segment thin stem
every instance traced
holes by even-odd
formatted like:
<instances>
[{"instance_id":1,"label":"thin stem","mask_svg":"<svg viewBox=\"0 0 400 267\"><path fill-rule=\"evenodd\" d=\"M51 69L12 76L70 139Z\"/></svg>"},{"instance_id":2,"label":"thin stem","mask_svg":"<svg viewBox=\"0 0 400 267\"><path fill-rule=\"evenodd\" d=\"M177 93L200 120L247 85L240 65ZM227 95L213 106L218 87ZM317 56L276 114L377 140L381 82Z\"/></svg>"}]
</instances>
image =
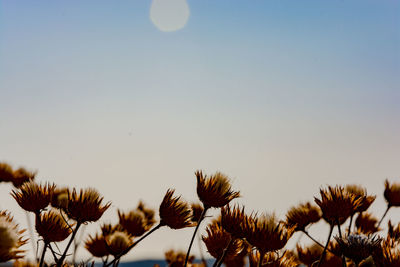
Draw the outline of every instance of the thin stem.
<instances>
[{"instance_id":1,"label":"thin stem","mask_svg":"<svg viewBox=\"0 0 400 267\"><path fill-rule=\"evenodd\" d=\"M351 231L352 223L354 215L353 213L350 218L349 226L348 229L348 233L346 234L350 235Z\"/></svg>"},{"instance_id":2,"label":"thin stem","mask_svg":"<svg viewBox=\"0 0 400 267\"><path fill-rule=\"evenodd\" d=\"M228 244L225 249L224 249L222 254L221 256L216 263L216 267L220 267L224 261L225 258L228 250L232 244L233 244L234 240L231 236Z\"/></svg>"},{"instance_id":3,"label":"thin stem","mask_svg":"<svg viewBox=\"0 0 400 267\"><path fill-rule=\"evenodd\" d=\"M337 224L339 235L342 240L343 237L341 231L339 220L337 220ZM345 267L347 266L346 261L346 259L344 255L342 253L342 266Z\"/></svg>"},{"instance_id":4,"label":"thin stem","mask_svg":"<svg viewBox=\"0 0 400 267\"><path fill-rule=\"evenodd\" d=\"M50 250L51 251L54 258L55 262L58 262L58 260L56 256L56 254L51 245L49 244L48 246Z\"/></svg>"},{"instance_id":5,"label":"thin stem","mask_svg":"<svg viewBox=\"0 0 400 267\"><path fill-rule=\"evenodd\" d=\"M204 207L204 208L201 214L197 224L195 230L191 239L189 247L185 258L185 262L184 267L187 267L188 260L189 258L191 248L193 244L193 242L199 227L204 218L206 213L208 209L208 207Z\"/></svg>"},{"instance_id":6,"label":"thin stem","mask_svg":"<svg viewBox=\"0 0 400 267\"><path fill-rule=\"evenodd\" d=\"M323 248L324 248L324 245L323 245L318 241L311 236L308 232L309 231L303 230L301 231L304 233L313 241L318 245Z\"/></svg>"},{"instance_id":7,"label":"thin stem","mask_svg":"<svg viewBox=\"0 0 400 267\"><path fill-rule=\"evenodd\" d=\"M152 229L135 242L123 251L123 252L116 256L115 257L111 262L105 265L105 267L111 266L112 265L117 261L118 261L120 257L121 257L127 253L135 246L144 239L158 229L163 226L165 225L161 223L160 223Z\"/></svg>"},{"instance_id":8,"label":"thin stem","mask_svg":"<svg viewBox=\"0 0 400 267\"><path fill-rule=\"evenodd\" d=\"M391 207L392 206L388 205L387 208L384 213L377 226L377 229L379 229L379 227L382 222L384 218L387 214L389 210Z\"/></svg>"},{"instance_id":9,"label":"thin stem","mask_svg":"<svg viewBox=\"0 0 400 267\"><path fill-rule=\"evenodd\" d=\"M317 266L317 267L321 266L322 263L324 259L328 245L329 245L330 240L333 230L334 226L332 223L330 226L330 229L327 241L323 251L319 260L319 262Z\"/></svg>"},{"instance_id":10,"label":"thin stem","mask_svg":"<svg viewBox=\"0 0 400 267\"><path fill-rule=\"evenodd\" d=\"M73 241L82 223L81 222L77 222L77 224L66 247L64 252L60 258L57 263L57 267L61 267L64 260L65 260L67 253L67 252Z\"/></svg>"},{"instance_id":11,"label":"thin stem","mask_svg":"<svg viewBox=\"0 0 400 267\"><path fill-rule=\"evenodd\" d=\"M74 240L74 248L72 262L74 266L75 264L76 258L76 254L80 244L83 238L83 237L85 230L85 226L87 225L83 225L83 227L81 227L80 234L78 238Z\"/></svg>"},{"instance_id":12,"label":"thin stem","mask_svg":"<svg viewBox=\"0 0 400 267\"><path fill-rule=\"evenodd\" d=\"M44 245L42 253L40 260L40 262L39 267L43 267L45 254L48 244L48 243L45 242Z\"/></svg>"},{"instance_id":13,"label":"thin stem","mask_svg":"<svg viewBox=\"0 0 400 267\"><path fill-rule=\"evenodd\" d=\"M204 257L203 251L202 249L202 245L201 238L199 237L197 239L198 241L198 245L200 257L201 261L204 266L205 267L207 267L207 263Z\"/></svg>"}]
</instances>

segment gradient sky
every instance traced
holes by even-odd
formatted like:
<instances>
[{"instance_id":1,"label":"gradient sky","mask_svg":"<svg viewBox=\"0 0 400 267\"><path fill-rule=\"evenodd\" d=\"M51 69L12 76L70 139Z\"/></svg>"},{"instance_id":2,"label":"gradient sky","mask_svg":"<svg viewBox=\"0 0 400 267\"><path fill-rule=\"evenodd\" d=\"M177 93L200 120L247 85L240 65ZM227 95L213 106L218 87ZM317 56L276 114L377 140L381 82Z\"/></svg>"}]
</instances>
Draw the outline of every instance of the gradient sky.
<instances>
[{"instance_id":1,"label":"gradient sky","mask_svg":"<svg viewBox=\"0 0 400 267\"><path fill-rule=\"evenodd\" d=\"M245 205L247 210L266 212L274 211L282 218L289 207L317 196L321 185L350 183L362 184L379 197L371 209L380 217L385 204L382 197L384 179L400 181L400 2L395 0L270 1L188 1L190 15L187 25L179 31L166 33L156 29L149 17L151 1L0 1L0 160L39 171L37 180L78 187L95 186L113 205L102 221L116 222L116 208L127 210L135 207L140 198L156 209L168 188L172 187L188 201L196 201L194 171L201 168L208 174L220 170L232 178L233 187L240 190L243 196L237 202ZM151 236L125 258L132 259L159 257L169 248L186 249L193 229L179 231L163 230ZM10 209L21 224L25 226L25 216L8 193L11 188L5 184L0 184L1 209ZM97 231L98 225L88 227L88 233ZM84 259L87 255L82 249L80 253Z\"/></svg>"}]
</instances>

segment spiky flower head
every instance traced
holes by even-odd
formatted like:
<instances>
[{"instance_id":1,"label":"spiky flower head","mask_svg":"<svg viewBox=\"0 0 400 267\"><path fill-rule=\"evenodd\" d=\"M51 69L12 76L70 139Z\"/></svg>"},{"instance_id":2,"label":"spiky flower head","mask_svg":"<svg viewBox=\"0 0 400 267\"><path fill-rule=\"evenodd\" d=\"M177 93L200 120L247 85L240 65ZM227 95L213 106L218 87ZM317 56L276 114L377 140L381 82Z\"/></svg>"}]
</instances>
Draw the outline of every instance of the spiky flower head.
<instances>
[{"instance_id":1,"label":"spiky flower head","mask_svg":"<svg viewBox=\"0 0 400 267\"><path fill-rule=\"evenodd\" d=\"M313 223L314 223L318 222L321 218L321 212L318 206L312 205L311 203L307 202L308 203L303 203L291 208L287 213L286 216L286 223L288 227L295 227L295 231L304 231L307 226Z\"/></svg>"},{"instance_id":2,"label":"spiky flower head","mask_svg":"<svg viewBox=\"0 0 400 267\"><path fill-rule=\"evenodd\" d=\"M13 178L13 171L12 167L8 164L3 162L0 162L0 182L11 182Z\"/></svg>"},{"instance_id":3,"label":"spiky flower head","mask_svg":"<svg viewBox=\"0 0 400 267\"><path fill-rule=\"evenodd\" d=\"M331 225L341 224L354 213L358 209L361 204L361 199L356 196L345 191L343 187L339 186L331 187L333 186L328 186L328 189L320 189L321 200L315 197L314 199L317 205L321 208L322 212L322 217Z\"/></svg>"},{"instance_id":4,"label":"spiky flower head","mask_svg":"<svg viewBox=\"0 0 400 267\"><path fill-rule=\"evenodd\" d=\"M70 218L75 220L80 223L90 222L94 222L100 219L104 212L110 207L111 203L102 204L103 199L98 192L98 191L92 188L88 188L83 190L81 189L79 195L76 190L70 191L68 195L68 204L67 213Z\"/></svg>"},{"instance_id":5,"label":"spiky flower head","mask_svg":"<svg viewBox=\"0 0 400 267\"><path fill-rule=\"evenodd\" d=\"M225 207L221 208L221 224L222 228L236 238L244 238L246 234L246 229L244 228L248 225L246 223L247 221L247 216L244 211L244 207L240 208L238 205L234 205L232 209L229 205L229 204Z\"/></svg>"},{"instance_id":6,"label":"spiky flower head","mask_svg":"<svg viewBox=\"0 0 400 267\"><path fill-rule=\"evenodd\" d=\"M359 198L360 198L360 206L354 211L357 212L361 212L359 213L366 211L374 201L376 198L376 196L368 195L367 192L366 188L363 187L359 185L350 184L352 185L347 185L345 186L345 190L349 193L354 195Z\"/></svg>"},{"instance_id":7,"label":"spiky flower head","mask_svg":"<svg viewBox=\"0 0 400 267\"><path fill-rule=\"evenodd\" d=\"M143 201L139 201L137 208L137 210L141 211L144 215L146 219L147 223L152 225L156 223L155 214L155 213L154 209L150 208L145 205Z\"/></svg>"},{"instance_id":8,"label":"spiky flower head","mask_svg":"<svg viewBox=\"0 0 400 267\"><path fill-rule=\"evenodd\" d=\"M118 211L119 221L122 226L130 235L135 236L137 237L142 235L150 229L153 225L155 221L154 218L152 218L148 216L144 213L142 209L136 208L138 209L132 210L128 213L122 213L119 209Z\"/></svg>"},{"instance_id":9,"label":"spiky flower head","mask_svg":"<svg viewBox=\"0 0 400 267\"><path fill-rule=\"evenodd\" d=\"M192 220L192 212L189 204L182 200L180 196L175 198L173 195L176 190L169 189L164 197L159 209L159 215L161 220L160 223L162 225L166 225L173 229L179 229L194 226Z\"/></svg>"},{"instance_id":10,"label":"spiky flower head","mask_svg":"<svg viewBox=\"0 0 400 267\"><path fill-rule=\"evenodd\" d=\"M40 215L36 215L36 222L35 227L37 232L43 239L45 243L55 242L59 242L64 240L71 234L72 230L70 225L68 225L58 210L54 209L51 209L48 211L40 213Z\"/></svg>"},{"instance_id":11,"label":"spiky flower head","mask_svg":"<svg viewBox=\"0 0 400 267\"><path fill-rule=\"evenodd\" d=\"M192 222L194 223L198 223L204 210L203 206L199 203L193 203L191 204L192 214Z\"/></svg>"},{"instance_id":12,"label":"spiky flower head","mask_svg":"<svg viewBox=\"0 0 400 267\"><path fill-rule=\"evenodd\" d=\"M25 183L18 189L12 191L11 196L16 200L20 207L27 211L38 213L49 205L51 199L52 193L56 185L51 185L47 183L44 185L35 183L34 181L30 181Z\"/></svg>"},{"instance_id":13,"label":"spiky flower head","mask_svg":"<svg viewBox=\"0 0 400 267\"><path fill-rule=\"evenodd\" d=\"M169 267L184 267L186 252L180 251L176 251L172 249L171 249L165 252L165 259ZM195 257L191 255L188 259L189 266L191 266L195 258Z\"/></svg>"},{"instance_id":14,"label":"spiky flower head","mask_svg":"<svg viewBox=\"0 0 400 267\"><path fill-rule=\"evenodd\" d=\"M252 267L256 267L260 266L265 267L295 267L299 266L299 263L295 256L287 251L286 250L282 256L280 256L276 253L270 252L271 253L266 253L262 259L261 259L261 255L258 251L254 251L249 254L249 266Z\"/></svg>"},{"instance_id":15,"label":"spiky flower head","mask_svg":"<svg viewBox=\"0 0 400 267\"><path fill-rule=\"evenodd\" d=\"M384 195L385 199L388 204L389 207L395 207L400 206L400 183L392 183L391 185L387 179L385 181L385 186Z\"/></svg>"},{"instance_id":16,"label":"spiky flower head","mask_svg":"<svg viewBox=\"0 0 400 267\"><path fill-rule=\"evenodd\" d=\"M27 243L27 239L23 239L22 235L25 230L19 230L18 225L14 222L12 217L5 211L0 211L0 262L5 262L14 259L22 258L23 256L21 255L24 251L20 249L21 246Z\"/></svg>"},{"instance_id":17,"label":"spiky flower head","mask_svg":"<svg viewBox=\"0 0 400 267\"><path fill-rule=\"evenodd\" d=\"M115 231L115 232L105 238L108 249L111 255L115 256L120 255L125 252L126 249L131 245L132 245L133 241L132 237L124 231Z\"/></svg>"},{"instance_id":18,"label":"spiky flower head","mask_svg":"<svg viewBox=\"0 0 400 267\"><path fill-rule=\"evenodd\" d=\"M378 219L372 215L373 214L366 212L364 212L359 214L355 221L355 225L358 233L361 233L367 235L373 234L379 231L381 229L377 227L378 221Z\"/></svg>"},{"instance_id":19,"label":"spiky flower head","mask_svg":"<svg viewBox=\"0 0 400 267\"><path fill-rule=\"evenodd\" d=\"M209 177L203 175L202 171L196 171L195 174L197 178L197 193L200 200L203 204L205 208L212 208L210 207L218 208L222 207L229 203L231 200L240 196L239 192L234 191L232 190L229 178L225 175L219 172L217 172L213 175Z\"/></svg>"},{"instance_id":20,"label":"spiky flower head","mask_svg":"<svg viewBox=\"0 0 400 267\"><path fill-rule=\"evenodd\" d=\"M342 238L340 237L334 237L339 245L341 252L344 256L349 258L353 260L357 265L364 259L368 257L373 254L376 250L380 248L380 244L382 240L381 238L374 236L369 236L354 234L349 235Z\"/></svg>"},{"instance_id":21,"label":"spiky flower head","mask_svg":"<svg viewBox=\"0 0 400 267\"><path fill-rule=\"evenodd\" d=\"M94 257L98 257L101 258L105 256L109 255L109 251L106 242L105 238L103 235L99 235L97 233L94 237L90 235L89 236L87 240L85 242L85 247Z\"/></svg>"},{"instance_id":22,"label":"spiky flower head","mask_svg":"<svg viewBox=\"0 0 400 267\"><path fill-rule=\"evenodd\" d=\"M225 249L227 249L225 259L227 260L231 259L235 257L244 249L243 240L234 238L227 232L222 228L218 221L213 221L206 229L207 235L202 237L202 239L205 244L210 255L216 259L220 259ZM232 237L233 241L231 242Z\"/></svg>"},{"instance_id":23,"label":"spiky flower head","mask_svg":"<svg viewBox=\"0 0 400 267\"><path fill-rule=\"evenodd\" d=\"M68 204L68 199L69 193L68 188L60 188L56 187L53 192L50 203L52 207L62 209L65 211L67 210Z\"/></svg>"},{"instance_id":24,"label":"spiky flower head","mask_svg":"<svg viewBox=\"0 0 400 267\"><path fill-rule=\"evenodd\" d=\"M267 252L275 251L280 249L284 247L289 239L292 235L294 231L294 227L288 228L286 226L283 222L278 222L278 221L274 214L268 214L253 218L249 217L246 229L246 238L248 242L259 250L263 255Z\"/></svg>"},{"instance_id":25,"label":"spiky flower head","mask_svg":"<svg viewBox=\"0 0 400 267\"><path fill-rule=\"evenodd\" d=\"M300 245L296 245L297 255L297 256L300 261L301 262L307 266L316 266L320 258L323 251L322 247L316 244L312 244L311 246L305 247L301 247ZM341 258L332 253L328 251L327 251L322 265L320 266L327 267L331 267L341 266L342 261Z\"/></svg>"},{"instance_id":26,"label":"spiky flower head","mask_svg":"<svg viewBox=\"0 0 400 267\"><path fill-rule=\"evenodd\" d=\"M35 172L29 171L24 168L21 167L13 172L13 177L12 181L13 185L17 188L21 187L24 183L34 180L35 176L36 176L37 172Z\"/></svg>"}]
</instances>

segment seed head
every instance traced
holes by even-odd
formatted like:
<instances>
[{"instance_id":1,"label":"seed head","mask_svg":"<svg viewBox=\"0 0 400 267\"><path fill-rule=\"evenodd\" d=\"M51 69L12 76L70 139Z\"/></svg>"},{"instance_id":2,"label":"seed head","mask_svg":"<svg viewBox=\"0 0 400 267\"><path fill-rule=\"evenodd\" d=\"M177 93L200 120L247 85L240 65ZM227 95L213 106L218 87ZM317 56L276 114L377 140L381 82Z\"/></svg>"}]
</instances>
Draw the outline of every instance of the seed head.
<instances>
[{"instance_id":1,"label":"seed head","mask_svg":"<svg viewBox=\"0 0 400 267\"><path fill-rule=\"evenodd\" d=\"M227 207L222 207L221 210L221 224L222 228L236 238L244 238L246 234L246 228L245 230L247 220L247 216L244 212L244 207L240 208L237 204L231 208L228 203Z\"/></svg>"},{"instance_id":2,"label":"seed head","mask_svg":"<svg viewBox=\"0 0 400 267\"><path fill-rule=\"evenodd\" d=\"M203 204L205 208L211 208L209 207L219 208L224 206L230 202L231 200L240 196L239 192L236 192L231 189L231 185L228 177L220 172L217 172L209 178L203 175L202 171L196 171L197 183L197 193L199 198Z\"/></svg>"},{"instance_id":3,"label":"seed head","mask_svg":"<svg viewBox=\"0 0 400 267\"><path fill-rule=\"evenodd\" d=\"M9 164L1 162L0 163L0 182L11 182L13 178L13 172L12 168Z\"/></svg>"},{"instance_id":4,"label":"seed head","mask_svg":"<svg viewBox=\"0 0 400 267\"><path fill-rule=\"evenodd\" d=\"M190 227L194 225L192 221L191 222L192 216L192 212L190 206L185 202L180 199L182 197L173 197L175 190L169 189L164 197L163 201L160 205L159 212L160 220L161 218L160 224L168 226L173 229L179 229L187 227Z\"/></svg>"},{"instance_id":5,"label":"seed head","mask_svg":"<svg viewBox=\"0 0 400 267\"><path fill-rule=\"evenodd\" d=\"M379 231L381 229L377 227L378 219L372 215L373 214L366 212L362 212L364 213L360 213L355 221L355 225L358 233L361 233L367 235L373 234Z\"/></svg>"},{"instance_id":6,"label":"seed head","mask_svg":"<svg viewBox=\"0 0 400 267\"><path fill-rule=\"evenodd\" d=\"M192 222L194 223L198 223L200 219L201 215L202 214L204 210L203 206L199 203L193 203L191 204L192 214Z\"/></svg>"},{"instance_id":7,"label":"seed head","mask_svg":"<svg viewBox=\"0 0 400 267\"><path fill-rule=\"evenodd\" d=\"M96 234L93 238L90 234L89 237L85 243L85 247L94 257L98 257L101 258L105 256L109 255L109 253L106 242L104 236Z\"/></svg>"},{"instance_id":8,"label":"seed head","mask_svg":"<svg viewBox=\"0 0 400 267\"><path fill-rule=\"evenodd\" d=\"M56 187L53 192L50 203L52 207L57 208L63 209L65 211L67 210L68 204L68 188L58 188Z\"/></svg>"},{"instance_id":9,"label":"seed head","mask_svg":"<svg viewBox=\"0 0 400 267\"><path fill-rule=\"evenodd\" d=\"M390 185L388 180L385 180L385 185L384 196L387 202L389 207L395 207L400 206L400 183L395 183L391 184Z\"/></svg>"},{"instance_id":10,"label":"seed head","mask_svg":"<svg viewBox=\"0 0 400 267\"><path fill-rule=\"evenodd\" d=\"M335 238L339 245L342 254L347 257L353 260L357 265L364 259L368 257L373 254L373 252L380 248L380 244L382 240L381 238L374 236L367 236L355 234L351 234L342 238L336 236Z\"/></svg>"},{"instance_id":11,"label":"seed head","mask_svg":"<svg viewBox=\"0 0 400 267\"><path fill-rule=\"evenodd\" d=\"M70 227L66 222L58 210L52 209L45 212L40 213L40 215L36 215L36 223L35 227L37 232L43 239L46 243L55 242L59 242L64 240L70 235L72 231Z\"/></svg>"},{"instance_id":12,"label":"seed head","mask_svg":"<svg viewBox=\"0 0 400 267\"><path fill-rule=\"evenodd\" d=\"M51 199L52 193L56 185L49 185L48 183L44 185L38 184L33 181L30 181L25 183L18 189L12 191L11 196L16 200L20 207L27 211L38 213L49 205Z\"/></svg>"},{"instance_id":13,"label":"seed head","mask_svg":"<svg viewBox=\"0 0 400 267\"><path fill-rule=\"evenodd\" d=\"M315 223L319 221L321 217L321 212L318 206L312 205L311 203L307 202L308 203L301 204L295 207L293 207L287 212L286 217L286 223L288 227L295 227L295 231L304 231L307 226L313 223Z\"/></svg>"},{"instance_id":14,"label":"seed head","mask_svg":"<svg viewBox=\"0 0 400 267\"><path fill-rule=\"evenodd\" d=\"M249 254L250 265L248 266L253 267L261 266L264 267L295 267L299 266L299 262L297 260L295 256L287 251L281 256L279 257L277 253L270 252L265 254L263 258L264 259L260 259L260 254L258 251L254 251ZM263 261L259 265L260 260Z\"/></svg>"},{"instance_id":15,"label":"seed head","mask_svg":"<svg viewBox=\"0 0 400 267\"><path fill-rule=\"evenodd\" d=\"M0 262L5 262L14 259L22 258L24 256L20 255L25 251L19 249L21 246L27 243L27 239L23 239L22 235L25 230L19 230L18 225L14 222L12 217L8 213L4 211L0 211Z\"/></svg>"},{"instance_id":16,"label":"seed head","mask_svg":"<svg viewBox=\"0 0 400 267\"><path fill-rule=\"evenodd\" d=\"M29 171L24 168L21 167L13 172L13 177L12 181L13 185L17 188L21 187L24 183L31 181L34 179L37 173Z\"/></svg>"},{"instance_id":17,"label":"seed head","mask_svg":"<svg viewBox=\"0 0 400 267\"><path fill-rule=\"evenodd\" d=\"M368 195L366 189L359 185L346 185L345 190L346 191L351 194L355 195L358 199L359 197L361 202L360 205L356 210L355 212L359 212L360 213L366 211L374 201L376 198L376 196Z\"/></svg>"},{"instance_id":18,"label":"seed head","mask_svg":"<svg viewBox=\"0 0 400 267\"><path fill-rule=\"evenodd\" d=\"M106 243L108 248L111 255L115 256L119 255L125 251L133 242L132 237L124 231L115 231L114 233L106 237Z\"/></svg>"},{"instance_id":19,"label":"seed head","mask_svg":"<svg viewBox=\"0 0 400 267\"><path fill-rule=\"evenodd\" d=\"M118 211L119 221L122 226L130 235L135 236L137 237L142 235L150 229L153 225L155 221L153 217L154 217L154 212L152 217L146 216L146 213L142 212L144 211L138 207L137 209L133 210L128 213L122 213L119 209ZM141 204L142 206L143 208L143 204Z\"/></svg>"}]
</instances>

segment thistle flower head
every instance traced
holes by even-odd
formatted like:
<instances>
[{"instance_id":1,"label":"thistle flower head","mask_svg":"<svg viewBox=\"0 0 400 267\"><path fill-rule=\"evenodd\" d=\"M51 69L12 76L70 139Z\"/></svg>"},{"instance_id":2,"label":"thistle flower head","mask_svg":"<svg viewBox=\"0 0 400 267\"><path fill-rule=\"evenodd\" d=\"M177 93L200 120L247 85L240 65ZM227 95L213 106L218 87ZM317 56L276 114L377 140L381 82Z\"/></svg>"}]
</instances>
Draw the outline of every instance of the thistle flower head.
<instances>
[{"instance_id":1,"label":"thistle flower head","mask_svg":"<svg viewBox=\"0 0 400 267\"><path fill-rule=\"evenodd\" d=\"M229 204L225 207L221 207L221 224L222 228L233 236L237 238L244 238L246 234L246 228L245 230L247 220L247 216L244 211L244 207L240 208L238 205L234 205L232 209L229 205Z\"/></svg>"},{"instance_id":2,"label":"thistle flower head","mask_svg":"<svg viewBox=\"0 0 400 267\"><path fill-rule=\"evenodd\" d=\"M346 221L347 218L354 214L361 204L361 199L352 194L345 191L343 187L337 186L335 187L329 186L328 189L320 189L321 199L314 198L317 205L321 208L322 212L322 217L331 225L341 224Z\"/></svg>"},{"instance_id":3,"label":"thistle flower head","mask_svg":"<svg viewBox=\"0 0 400 267\"><path fill-rule=\"evenodd\" d=\"M21 246L27 243L27 239L23 239L22 235L25 230L19 230L18 225L14 222L12 217L8 213L4 211L0 211L0 262L5 262L9 260L14 259L22 258L24 256L20 255L25 251L19 249Z\"/></svg>"},{"instance_id":4,"label":"thistle flower head","mask_svg":"<svg viewBox=\"0 0 400 267\"><path fill-rule=\"evenodd\" d=\"M248 266L253 267L261 266L264 267L295 267L299 266L299 262L297 261L296 257L287 251L281 256L277 255L277 254L272 252L268 253L266 253L262 259L260 259L261 255L258 251L254 251L249 254L250 265Z\"/></svg>"},{"instance_id":5,"label":"thistle flower head","mask_svg":"<svg viewBox=\"0 0 400 267\"><path fill-rule=\"evenodd\" d=\"M168 266L179 267L184 267L186 252L180 251L175 251L171 249L165 252L165 259L168 265ZM191 255L188 259L188 263L190 264L194 261L195 257Z\"/></svg>"},{"instance_id":6,"label":"thistle flower head","mask_svg":"<svg viewBox=\"0 0 400 267\"><path fill-rule=\"evenodd\" d=\"M103 199L100 195L94 188L88 188L84 190L81 189L79 195L75 189L69 193L67 213L70 218L75 220L80 223L91 222L97 221L109 207L110 207L111 203L102 204Z\"/></svg>"},{"instance_id":7,"label":"thistle flower head","mask_svg":"<svg viewBox=\"0 0 400 267\"><path fill-rule=\"evenodd\" d=\"M94 237L90 236L89 237L86 241L85 243L85 247L94 257L98 257L101 258L105 256L109 255L109 253L105 239L103 235L98 235L97 233Z\"/></svg>"},{"instance_id":8,"label":"thistle flower head","mask_svg":"<svg viewBox=\"0 0 400 267\"><path fill-rule=\"evenodd\" d=\"M361 212L359 213L366 211L374 201L376 198L376 196L368 195L366 189L359 185L346 185L345 190L346 191L351 194L355 195L358 198L360 198L360 203L359 207L354 211L356 212Z\"/></svg>"},{"instance_id":9,"label":"thistle flower head","mask_svg":"<svg viewBox=\"0 0 400 267\"><path fill-rule=\"evenodd\" d=\"M220 172L216 172L215 174L210 177L203 175L202 171L196 171L197 183L197 193L199 198L203 204L205 208L211 208L209 207L219 208L224 206L230 202L231 200L240 196L239 192L233 191L228 177Z\"/></svg>"},{"instance_id":10,"label":"thistle flower head","mask_svg":"<svg viewBox=\"0 0 400 267\"><path fill-rule=\"evenodd\" d=\"M21 187L24 183L31 181L34 179L37 173L29 171L24 168L21 167L13 172L13 176L12 181L13 185L17 188Z\"/></svg>"},{"instance_id":11,"label":"thistle flower head","mask_svg":"<svg viewBox=\"0 0 400 267\"><path fill-rule=\"evenodd\" d=\"M192 222L194 223L198 223L200 219L201 215L202 214L204 210L203 206L199 203L193 203L191 204L192 214Z\"/></svg>"},{"instance_id":12,"label":"thistle flower head","mask_svg":"<svg viewBox=\"0 0 400 267\"><path fill-rule=\"evenodd\" d=\"M353 260L357 264L361 262L364 259L368 257L373 254L376 250L380 248L380 244L382 240L381 238L374 236L367 236L355 234L351 234L342 238L336 236L335 238L339 245L342 254L347 257Z\"/></svg>"},{"instance_id":13,"label":"thistle flower head","mask_svg":"<svg viewBox=\"0 0 400 267\"><path fill-rule=\"evenodd\" d=\"M312 205L311 203L307 202L308 203L301 204L297 206L293 207L287 212L286 217L286 223L288 227L295 227L295 231L304 231L307 226L311 224L319 221L321 217L321 212L318 206Z\"/></svg>"},{"instance_id":14,"label":"thistle flower head","mask_svg":"<svg viewBox=\"0 0 400 267\"><path fill-rule=\"evenodd\" d=\"M161 218L160 224L168 226L173 229L179 229L192 226L195 224L191 221L192 217L192 212L189 204L181 200L181 197L173 197L174 190L169 189L164 197L163 201L160 205L159 212L160 220Z\"/></svg>"},{"instance_id":15,"label":"thistle flower head","mask_svg":"<svg viewBox=\"0 0 400 267\"><path fill-rule=\"evenodd\" d=\"M11 182L13 178L13 171L12 167L8 164L6 163L0 162L0 182Z\"/></svg>"},{"instance_id":16,"label":"thistle flower head","mask_svg":"<svg viewBox=\"0 0 400 267\"><path fill-rule=\"evenodd\" d=\"M108 249L111 255L115 256L119 255L125 251L130 245L132 245L133 241L132 237L130 235L123 231L115 231L115 232L105 238Z\"/></svg>"},{"instance_id":17,"label":"thistle flower head","mask_svg":"<svg viewBox=\"0 0 400 267\"><path fill-rule=\"evenodd\" d=\"M389 207L395 207L400 206L400 183L396 183L390 184L388 180L385 180L385 186L384 195L385 199L387 202Z\"/></svg>"},{"instance_id":18,"label":"thistle flower head","mask_svg":"<svg viewBox=\"0 0 400 267\"><path fill-rule=\"evenodd\" d=\"M68 188L58 188L56 187L53 192L50 203L52 207L57 208L63 209L65 211L67 210L68 204L68 199L69 193Z\"/></svg>"},{"instance_id":19,"label":"thistle flower head","mask_svg":"<svg viewBox=\"0 0 400 267\"><path fill-rule=\"evenodd\" d=\"M155 221L153 217L154 217L154 213L150 218L142 209L136 208L138 209L133 210L128 213L122 213L122 212L118 210L119 221L122 226L130 235L135 236L137 237L142 235L150 229L153 225ZM141 207L143 207L143 204L141 203Z\"/></svg>"},{"instance_id":20,"label":"thistle flower head","mask_svg":"<svg viewBox=\"0 0 400 267\"><path fill-rule=\"evenodd\" d=\"M301 262L307 266L315 266L316 264L319 260L322 253L323 249L322 247L316 244L312 244L311 246L306 247L302 247L299 245L296 246L297 254L297 256L300 261ZM328 251L327 252L323 263L321 266L327 267L332 266L341 266L342 261L341 258L332 253Z\"/></svg>"},{"instance_id":21,"label":"thistle flower head","mask_svg":"<svg viewBox=\"0 0 400 267\"><path fill-rule=\"evenodd\" d=\"M55 242L59 242L64 240L70 235L72 231L70 227L66 222L58 210L52 209L45 212L40 213L40 215L36 215L36 222L35 227L37 232L43 239L45 243Z\"/></svg>"},{"instance_id":22,"label":"thistle flower head","mask_svg":"<svg viewBox=\"0 0 400 267\"><path fill-rule=\"evenodd\" d=\"M289 239L292 235L294 231L294 227L287 228L283 222L278 222L274 214L269 214L250 219L247 221L249 222L246 228L246 238L249 243L254 246L263 254L267 252L275 251L280 249L284 247Z\"/></svg>"},{"instance_id":23,"label":"thistle flower head","mask_svg":"<svg viewBox=\"0 0 400 267\"><path fill-rule=\"evenodd\" d=\"M379 231L381 229L377 227L378 221L378 219L372 215L373 214L366 212L364 212L359 214L355 221L355 225L358 233L361 233L367 235L373 234Z\"/></svg>"},{"instance_id":24,"label":"thistle flower head","mask_svg":"<svg viewBox=\"0 0 400 267\"><path fill-rule=\"evenodd\" d=\"M55 185L49 185L48 183L44 185L38 184L33 181L25 182L19 189L12 191L11 196L16 200L20 207L27 211L38 213L49 205L51 198Z\"/></svg>"},{"instance_id":25,"label":"thistle flower head","mask_svg":"<svg viewBox=\"0 0 400 267\"><path fill-rule=\"evenodd\" d=\"M244 247L243 240L239 239L234 239L230 245L231 235L222 228L218 221L214 221L206 228L207 235L202 237L202 239L205 244L210 255L217 259L221 257L225 249L227 248L225 259L228 260L233 258L237 256L242 251Z\"/></svg>"}]
</instances>

